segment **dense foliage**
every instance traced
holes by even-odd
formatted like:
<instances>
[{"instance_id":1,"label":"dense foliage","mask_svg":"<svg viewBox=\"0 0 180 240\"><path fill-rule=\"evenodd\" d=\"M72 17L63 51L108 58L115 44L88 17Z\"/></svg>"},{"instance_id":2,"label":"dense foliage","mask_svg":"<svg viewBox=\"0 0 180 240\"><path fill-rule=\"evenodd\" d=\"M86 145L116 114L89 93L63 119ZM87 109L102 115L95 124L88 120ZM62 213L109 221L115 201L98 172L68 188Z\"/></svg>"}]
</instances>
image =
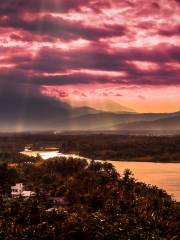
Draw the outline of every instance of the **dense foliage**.
<instances>
[{"instance_id":1,"label":"dense foliage","mask_svg":"<svg viewBox=\"0 0 180 240\"><path fill-rule=\"evenodd\" d=\"M27 188L36 192L35 196L28 199L19 198L13 199L1 198L0 203L0 239L7 240L18 240L41 239L46 240L85 239L89 240L100 239L104 240L129 239L179 239L180 227L180 209L166 192L155 187L140 183L135 181L131 172L127 170L120 176L111 164L92 161L89 164L87 161L78 159L77 160L60 158L56 158L46 161L36 161L30 164L16 163L16 166L0 164L0 171L3 175L3 179L0 183L7 186L12 184L12 182L23 182ZM57 205L52 201L52 198L59 198L64 200L64 203ZM6 177L9 173L12 178Z\"/></svg>"},{"instance_id":2,"label":"dense foliage","mask_svg":"<svg viewBox=\"0 0 180 240\"><path fill-rule=\"evenodd\" d=\"M62 152L68 153L73 152L78 153L84 157L88 157L92 159L98 159L138 161L145 161L168 162L180 162L180 136L132 136L110 135L97 134L93 135L64 135L58 134L56 135L48 133L50 134L25 134L9 135L0 136L0 159L4 159L3 152L13 152L12 158L16 157L18 151L22 151L27 144L30 144L33 149L38 149L43 146L58 147L61 153ZM21 159L18 156L17 159Z\"/></svg>"}]
</instances>

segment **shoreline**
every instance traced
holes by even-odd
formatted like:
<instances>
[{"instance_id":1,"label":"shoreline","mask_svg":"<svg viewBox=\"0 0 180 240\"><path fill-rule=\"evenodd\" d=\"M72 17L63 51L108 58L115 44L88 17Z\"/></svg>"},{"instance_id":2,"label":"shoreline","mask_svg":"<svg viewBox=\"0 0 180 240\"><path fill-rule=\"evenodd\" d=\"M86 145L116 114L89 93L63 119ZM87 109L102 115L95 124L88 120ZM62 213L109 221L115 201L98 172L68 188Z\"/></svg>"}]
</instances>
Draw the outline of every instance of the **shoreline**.
<instances>
[{"instance_id":1,"label":"shoreline","mask_svg":"<svg viewBox=\"0 0 180 240\"><path fill-rule=\"evenodd\" d=\"M19 152L24 155L36 157L39 155L43 158L44 153L45 154L52 154L50 157L50 158L57 157L67 157L68 159L68 156L71 157L79 158L84 159L93 160L93 158L87 157L80 155L72 153L60 153L60 152L56 150L52 151L44 150L37 150L35 151L31 150L29 151L26 150ZM180 161L155 161L151 160L147 161L145 159L139 160L136 158L134 159L122 159L118 160L114 159L95 159L95 161L103 161L122 162L129 162L146 163L165 163L167 164L172 163L176 164L180 163ZM55 155L53 156L53 153ZM46 159L48 159L47 157ZM59 153L59 156L58 155Z\"/></svg>"},{"instance_id":2,"label":"shoreline","mask_svg":"<svg viewBox=\"0 0 180 240\"><path fill-rule=\"evenodd\" d=\"M107 162L105 161L118 162L131 162L136 163L134 162L141 163L164 163L162 164L167 163L167 164L174 163L175 164L180 163L180 161L172 161L168 162L158 161L144 161L130 160L114 160L108 159L106 160L94 160L97 161L103 161Z\"/></svg>"}]
</instances>

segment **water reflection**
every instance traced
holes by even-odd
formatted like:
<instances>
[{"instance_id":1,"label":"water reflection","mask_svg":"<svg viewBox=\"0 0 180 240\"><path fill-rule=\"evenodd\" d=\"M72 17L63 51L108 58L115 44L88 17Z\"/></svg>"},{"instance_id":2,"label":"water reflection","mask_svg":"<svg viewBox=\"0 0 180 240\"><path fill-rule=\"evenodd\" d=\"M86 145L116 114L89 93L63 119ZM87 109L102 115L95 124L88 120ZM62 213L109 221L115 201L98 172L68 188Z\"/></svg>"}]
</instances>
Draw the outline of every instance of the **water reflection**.
<instances>
[{"instance_id":1,"label":"water reflection","mask_svg":"<svg viewBox=\"0 0 180 240\"><path fill-rule=\"evenodd\" d=\"M27 155L28 156L38 157L37 156L39 155L42 159L46 160L50 158L57 157L62 157L71 158L69 157L76 158L82 158L83 160L83 157L75 154L67 154L59 153L59 151L34 151L28 150L27 152L27 150L20 153Z\"/></svg>"},{"instance_id":2,"label":"water reflection","mask_svg":"<svg viewBox=\"0 0 180 240\"><path fill-rule=\"evenodd\" d=\"M155 185L163 189L164 189L170 194L178 201L180 201L180 164L178 163L157 163L137 162L122 162L108 161L110 162L115 166L117 170L121 175L125 168L127 168L131 169L131 170L134 174L134 176L137 180L142 181L148 184Z\"/></svg>"}]
</instances>

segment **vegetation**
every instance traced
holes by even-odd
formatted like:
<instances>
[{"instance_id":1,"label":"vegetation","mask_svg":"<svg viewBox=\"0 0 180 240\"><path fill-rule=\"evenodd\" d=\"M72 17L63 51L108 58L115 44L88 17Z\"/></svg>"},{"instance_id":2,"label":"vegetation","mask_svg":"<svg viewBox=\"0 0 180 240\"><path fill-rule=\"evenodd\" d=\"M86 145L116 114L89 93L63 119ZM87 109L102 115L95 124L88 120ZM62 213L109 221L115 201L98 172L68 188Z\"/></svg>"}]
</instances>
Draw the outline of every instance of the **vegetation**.
<instances>
[{"instance_id":1,"label":"vegetation","mask_svg":"<svg viewBox=\"0 0 180 240\"><path fill-rule=\"evenodd\" d=\"M150 186L140 182L136 182L130 170L127 170L120 176L111 164L106 162L102 163L93 161L89 162L78 159L53 158L46 161L42 161L37 159L31 163L16 161L15 165L1 163L0 168L1 178L0 187L8 186L16 182L23 182L27 189L35 191L36 195L33 197L25 199L21 197L17 199L0 198L0 239L7 240L27 240L32 239L55 240L77 240L85 239L89 240L130 239L179 239L180 227L180 209L166 192L154 186ZM64 203L56 204L51 200L54 198L64 199Z\"/></svg>"},{"instance_id":2,"label":"vegetation","mask_svg":"<svg viewBox=\"0 0 180 240\"><path fill-rule=\"evenodd\" d=\"M8 135L0 136L0 159L7 161L11 157L6 155L12 153L12 162L16 158L19 162L21 158L18 152L24 150L24 148L27 144L31 145L32 149L38 149L41 147L47 147L45 146L55 147L59 148L60 152L71 153L78 153L84 157L88 157L92 159L110 160L133 161L141 161L164 162L180 162L180 136L132 136L110 135L97 134L95 135L53 135L55 134L32 134L30 135L26 134Z\"/></svg>"},{"instance_id":3,"label":"vegetation","mask_svg":"<svg viewBox=\"0 0 180 240\"><path fill-rule=\"evenodd\" d=\"M31 135L20 134L16 135L5 135L0 137L0 240L27 240L31 239L54 240L77 240L85 239L89 240L130 239L171 239L175 240L180 238L180 207L165 191L144 183L136 182L130 170L126 169L122 175L119 175L111 164L106 162L102 163L93 160L88 162L86 160L78 159L55 158L43 161L39 156L35 158L26 156L19 153L25 146L30 144L31 148L35 150L44 147L58 147L61 152L70 153L77 153L85 157L96 159L102 159L148 161L157 161L168 162L180 160L180 136L166 137L140 136L98 135L72 135L33 134ZM35 196L28 198L20 197L13 200L10 195L11 186L19 182L25 184L27 190L35 191Z\"/></svg>"}]
</instances>

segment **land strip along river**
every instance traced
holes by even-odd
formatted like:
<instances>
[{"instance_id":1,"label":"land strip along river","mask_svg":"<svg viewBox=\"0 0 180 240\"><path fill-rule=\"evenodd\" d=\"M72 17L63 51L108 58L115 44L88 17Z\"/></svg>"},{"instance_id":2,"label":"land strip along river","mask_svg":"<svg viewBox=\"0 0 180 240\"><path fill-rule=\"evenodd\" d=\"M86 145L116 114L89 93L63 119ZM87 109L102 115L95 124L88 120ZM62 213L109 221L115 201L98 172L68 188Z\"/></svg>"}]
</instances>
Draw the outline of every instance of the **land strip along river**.
<instances>
[{"instance_id":1,"label":"land strip along river","mask_svg":"<svg viewBox=\"0 0 180 240\"><path fill-rule=\"evenodd\" d=\"M170 194L172 195L173 199L180 202L180 163L162 163L144 162L112 161L107 161L114 165L118 172L121 174L123 173L124 169L129 168L133 173L135 178L139 181L145 182L147 184L156 185L156 186L165 190ZM38 154L45 160L52 157L63 157L84 158L77 155L71 154L62 154L57 151L25 151L21 153L31 156L35 156L34 157Z\"/></svg>"}]
</instances>

